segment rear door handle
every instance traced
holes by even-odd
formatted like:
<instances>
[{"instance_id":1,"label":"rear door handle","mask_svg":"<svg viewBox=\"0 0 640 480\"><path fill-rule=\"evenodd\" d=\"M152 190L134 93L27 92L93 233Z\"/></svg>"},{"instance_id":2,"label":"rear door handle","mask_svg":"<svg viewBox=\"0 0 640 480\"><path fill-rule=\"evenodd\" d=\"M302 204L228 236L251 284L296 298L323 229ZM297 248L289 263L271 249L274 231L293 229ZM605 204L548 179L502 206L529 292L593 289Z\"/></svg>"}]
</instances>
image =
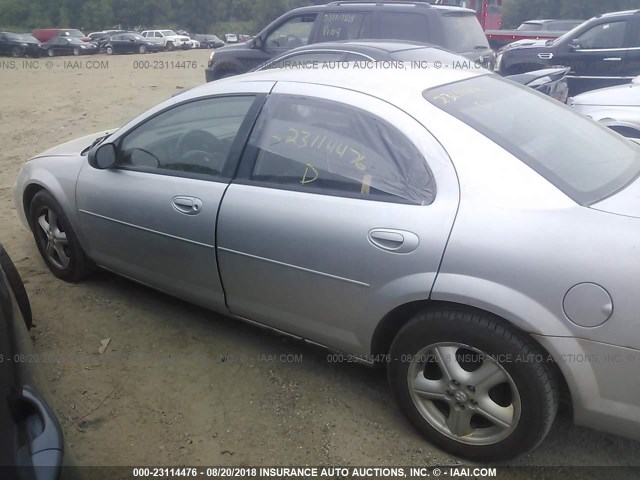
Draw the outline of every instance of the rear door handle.
<instances>
[{"instance_id":1,"label":"rear door handle","mask_svg":"<svg viewBox=\"0 0 640 480\"><path fill-rule=\"evenodd\" d=\"M203 205L201 200L195 197L187 196L177 196L172 199L172 207L178 212L187 215L195 215L199 213L202 209Z\"/></svg>"},{"instance_id":2,"label":"rear door handle","mask_svg":"<svg viewBox=\"0 0 640 480\"><path fill-rule=\"evenodd\" d=\"M412 252L419 246L419 237L411 232L401 230L382 228L371 229L368 235L368 238L371 244L380 249L393 253L404 254Z\"/></svg>"}]
</instances>

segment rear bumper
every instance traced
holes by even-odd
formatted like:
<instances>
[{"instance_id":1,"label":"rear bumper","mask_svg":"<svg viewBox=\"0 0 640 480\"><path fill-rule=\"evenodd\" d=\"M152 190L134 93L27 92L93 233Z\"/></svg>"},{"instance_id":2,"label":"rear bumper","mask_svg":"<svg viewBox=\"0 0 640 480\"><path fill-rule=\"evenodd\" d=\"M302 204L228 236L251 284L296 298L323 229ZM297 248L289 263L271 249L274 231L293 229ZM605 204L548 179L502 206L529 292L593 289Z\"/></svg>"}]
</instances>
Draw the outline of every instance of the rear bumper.
<instances>
[{"instance_id":1,"label":"rear bumper","mask_svg":"<svg viewBox=\"0 0 640 480\"><path fill-rule=\"evenodd\" d=\"M637 380L637 375L640 368L640 351L633 349L568 337L548 337L533 335L536 340L551 354L562 371L571 393L575 424L640 441L640 384Z\"/></svg>"}]
</instances>

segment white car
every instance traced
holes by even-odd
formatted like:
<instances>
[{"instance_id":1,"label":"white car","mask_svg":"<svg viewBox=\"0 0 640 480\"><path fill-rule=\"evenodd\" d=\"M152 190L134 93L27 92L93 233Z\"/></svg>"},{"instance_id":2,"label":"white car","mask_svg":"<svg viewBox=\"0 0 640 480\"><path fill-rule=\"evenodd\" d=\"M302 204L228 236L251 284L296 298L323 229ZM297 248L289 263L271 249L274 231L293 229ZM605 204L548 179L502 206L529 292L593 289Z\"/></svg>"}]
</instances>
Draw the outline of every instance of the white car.
<instances>
[{"instance_id":1,"label":"white car","mask_svg":"<svg viewBox=\"0 0 640 480\"><path fill-rule=\"evenodd\" d=\"M576 96L570 99L569 103L574 109L619 133L629 138L640 138L640 75L628 84L590 91Z\"/></svg>"},{"instance_id":2,"label":"white car","mask_svg":"<svg viewBox=\"0 0 640 480\"><path fill-rule=\"evenodd\" d=\"M174 30L149 30L141 32L141 35L149 41L163 46L168 50L173 50L177 48L181 48L185 49L192 48L191 39L187 36L178 35Z\"/></svg>"},{"instance_id":3,"label":"white car","mask_svg":"<svg viewBox=\"0 0 640 480\"><path fill-rule=\"evenodd\" d=\"M224 39L225 42L228 43L237 43L238 41L238 36L235 34L227 33L229 34L225 34Z\"/></svg>"}]
</instances>

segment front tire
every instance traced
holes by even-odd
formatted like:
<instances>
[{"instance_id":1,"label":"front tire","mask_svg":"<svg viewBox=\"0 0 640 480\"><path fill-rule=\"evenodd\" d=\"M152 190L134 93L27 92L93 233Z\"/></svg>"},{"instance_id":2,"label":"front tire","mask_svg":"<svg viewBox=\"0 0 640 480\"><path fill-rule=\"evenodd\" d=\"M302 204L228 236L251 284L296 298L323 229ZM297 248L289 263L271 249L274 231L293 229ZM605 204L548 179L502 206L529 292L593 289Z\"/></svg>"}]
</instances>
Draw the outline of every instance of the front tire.
<instances>
[{"instance_id":1,"label":"front tire","mask_svg":"<svg viewBox=\"0 0 640 480\"><path fill-rule=\"evenodd\" d=\"M29 222L38 249L43 259L50 270L56 277L69 282L77 282L86 277L90 270L90 263L84 252L70 223L62 208L48 191L42 190L35 195L30 205L29 212Z\"/></svg>"},{"instance_id":2,"label":"front tire","mask_svg":"<svg viewBox=\"0 0 640 480\"><path fill-rule=\"evenodd\" d=\"M49 48L47 51L48 56L50 57L54 57L55 55L55 51L53 49Z\"/></svg>"},{"instance_id":3,"label":"front tire","mask_svg":"<svg viewBox=\"0 0 640 480\"><path fill-rule=\"evenodd\" d=\"M80 49L78 48L74 48L73 51L73 55L75 56L79 56L80 54Z\"/></svg>"},{"instance_id":4,"label":"front tire","mask_svg":"<svg viewBox=\"0 0 640 480\"><path fill-rule=\"evenodd\" d=\"M12 57L17 58L23 56L23 54L22 50L18 47L14 47L11 52L12 56Z\"/></svg>"},{"instance_id":5,"label":"front tire","mask_svg":"<svg viewBox=\"0 0 640 480\"><path fill-rule=\"evenodd\" d=\"M139 53L142 54L146 54L147 52L147 47L145 45L141 45L139 48Z\"/></svg>"},{"instance_id":6,"label":"front tire","mask_svg":"<svg viewBox=\"0 0 640 480\"><path fill-rule=\"evenodd\" d=\"M114 52L112 47L110 46L109 45L106 49L107 56L108 55L113 55Z\"/></svg>"},{"instance_id":7,"label":"front tire","mask_svg":"<svg viewBox=\"0 0 640 480\"><path fill-rule=\"evenodd\" d=\"M554 369L541 349L528 337L502 321L490 315L462 309L442 309L420 313L399 331L391 346L388 373L389 383L400 406L414 426L432 443L453 454L470 460L487 462L508 460L534 449L546 436L554 420L558 406L557 382Z\"/></svg>"}]
</instances>

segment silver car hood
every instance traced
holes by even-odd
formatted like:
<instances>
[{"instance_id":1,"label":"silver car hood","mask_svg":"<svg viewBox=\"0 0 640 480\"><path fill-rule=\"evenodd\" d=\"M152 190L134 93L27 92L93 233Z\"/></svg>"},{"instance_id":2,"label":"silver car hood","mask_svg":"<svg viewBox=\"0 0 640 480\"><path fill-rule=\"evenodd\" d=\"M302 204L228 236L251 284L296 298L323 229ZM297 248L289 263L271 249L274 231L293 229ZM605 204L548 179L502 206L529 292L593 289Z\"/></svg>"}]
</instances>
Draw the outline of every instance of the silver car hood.
<instances>
[{"instance_id":1,"label":"silver car hood","mask_svg":"<svg viewBox=\"0 0 640 480\"><path fill-rule=\"evenodd\" d=\"M572 104L577 105L608 106L640 106L640 83L632 83L623 85L596 90L578 95L573 97Z\"/></svg>"},{"instance_id":2,"label":"silver car hood","mask_svg":"<svg viewBox=\"0 0 640 480\"><path fill-rule=\"evenodd\" d=\"M33 158L63 156L76 156L80 155L82 151L91 145L97 138L114 133L118 129L114 128L113 129L105 130L78 138L72 140L48 149L41 153L38 154Z\"/></svg>"}]
</instances>

